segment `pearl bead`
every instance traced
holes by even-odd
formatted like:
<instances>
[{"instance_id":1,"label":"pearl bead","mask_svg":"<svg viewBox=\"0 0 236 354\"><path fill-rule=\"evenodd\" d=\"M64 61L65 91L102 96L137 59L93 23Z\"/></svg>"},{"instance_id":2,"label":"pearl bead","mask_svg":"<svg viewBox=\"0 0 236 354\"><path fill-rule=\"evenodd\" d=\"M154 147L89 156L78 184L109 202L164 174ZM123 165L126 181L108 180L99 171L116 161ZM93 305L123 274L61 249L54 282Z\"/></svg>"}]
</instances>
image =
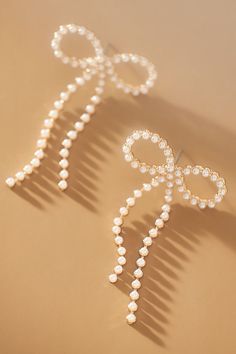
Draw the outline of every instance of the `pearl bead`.
<instances>
[{"instance_id":1,"label":"pearl bead","mask_svg":"<svg viewBox=\"0 0 236 354\"><path fill-rule=\"evenodd\" d=\"M160 216L162 220L167 221L169 220L169 213L167 212L162 212Z\"/></svg>"},{"instance_id":2,"label":"pearl bead","mask_svg":"<svg viewBox=\"0 0 236 354\"><path fill-rule=\"evenodd\" d=\"M23 171L27 174L31 174L33 172L33 168L32 165L29 164L27 165L23 168Z\"/></svg>"},{"instance_id":3,"label":"pearl bead","mask_svg":"<svg viewBox=\"0 0 236 354\"><path fill-rule=\"evenodd\" d=\"M12 177L8 177L10 178L7 178L5 182L6 182L6 183L11 189L15 184L16 183L14 178Z\"/></svg>"},{"instance_id":4,"label":"pearl bead","mask_svg":"<svg viewBox=\"0 0 236 354\"><path fill-rule=\"evenodd\" d=\"M119 247L117 250L117 251L120 256L124 256L126 254L126 250L125 247Z\"/></svg>"},{"instance_id":5,"label":"pearl bead","mask_svg":"<svg viewBox=\"0 0 236 354\"><path fill-rule=\"evenodd\" d=\"M59 153L61 157L66 158L69 156L69 150L65 148L61 149Z\"/></svg>"},{"instance_id":6,"label":"pearl bead","mask_svg":"<svg viewBox=\"0 0 236 354\"><path fill-rule=\"evenodd\" d=\"M116 274L110 274L109 276L109 280L111 283L115 283L117 280L118 279Z\"/></svg>"},{"instance_id":7,"label":"pearl bead","mask_svg":"<svg viewBox=\"0 0 236 354\"><path fill-rule=\"evenodd\" d=\"M56 102L55 100L54 105L55 108L60 110L61 108L62 110L63 105L63 101L61 100L57 101Z\"/></svg>"},{"instance_id":8,"label":"pearl bead","mask_svg":"<svg viewBox=\"0 0 236 354\"><path fill-rule=\"evenodd\" d=\"M121 236L116 236L115 238L115 242L117 245L121 245L123 242L123 237Z\"/></svg>"},{"instance_id":9,"label":"pearl bead","mask_svg":"<svg viewBox=\"0 0 236 354\"><path fill-rule=\"evenodd\" d=\"M24 180L25 176L24 172L20 171L21 172L17 172L16 175L17 180L22 181Z\"/></svg>"},{"instance_id":10,"label":"pearl bead","mask_svg":"<svg viewBox=\"0 0 236 354\"><path fill-rule=\"evenodd\" d=\"M44 126L47 128L51 129L52 128L54 123L53 119L45 119L44 122Z\"/></svg>"},{"instance_id":11,"label":"pearl bead","mask_svg":"<svg viewBox=\"0 0 236 354\"><path fill-rule=\"evenodd\" d=\"M137 266L141 268L145 266L146 263L144 259L143 258L139 258L136 262Z\"/></svg>"},{"instance_id":12,"label":"pearl bead","mask_svg":"<svg viewBox=\"0 0 236 354\"><path fill-rule=\"evenodd\" d=\"M79 122L76 122L74 126L77 131L83 131L84 129L84 122L83 122L77 121Z\"/></svg>"},{"instance_id":13,"label":"pearl bead","mask_svg":"<svg viewBox=\"0 0 236 354\"><path fill-rule=\"evenodd\" d=\"M94 105L95 103L95 105L100 103L101 102L101 98L99 96L95 95L91 97L91 100Z\"/></svg>"},{"instance_id":14,"label":"pearl bead","mask_svg":"<svg viewBox=\"0 0 236 354\"><path fill-rule=\"evenodd\" d=\"M126 264L126 258L123 256L122 256L118 258L117 261L119 265L123 265Z\"/></svg>"},{"instance_id":15,"label":"pearl bead","mask_svg":"<svg viewBox=\"0 0 236 354\"><path fill-rule=\"evenodd\" d=\"M139 289L141 286L141 282L137 279L136 279L132 282L131 286L132 284L132 288L137 289Z\"/></svg>"},{"instance_id":16,"label":"pearl bead","mask_svg":"<svg viewBox=\"0 0 236 354\"><path fill-rule=\"evenodd\" d=\"M153 238L157 237L158 233L158 230L155 228L153 228L149 230L149 235Z\"/></svg>"},{"instance_id":17,"label":"pearl bead","mask_svg":"<svg viewBox=\"0 0 236 354\"><path fill-rule=\"evenodd\" d=\"M144 190L146 191L150 191L152 188L151 184L143 184Z\"/></svg>"},{"instance_id":18,"label":"pearl bead","mask_svg":"<svg viewBox=\"0 0 236 354\"><path fill-rule=\"evenodd\" d=\"M41 137L44 138L49 138L50 134L50 130L48 129L42 129L40 133Z\"/></svg>"},{"instance_id":19,"label":"pearl bead","mask_svg":"<svg viewBox=\"0 0 236 354\"><path fill-rule=\"evenodd\" d=\"M166 202L169 203L171 202L173 198L171 197L173 196L167 195L164 197Z\"/></svg>"},{"instance_id":20,"label":"pearl bead","mask_svg":"<svg viewBox=\"0 0 236 354\"><path fill-rule=\"evenodd\" d=\"M77 137L77 132L74 130L72 130L68 132L67 135L71 140L75 140Z\"/></svg>"},{"instance_id":21,"label":"pearl bead","mask_svg":"<svg viewBox=\"0 0 236 354\"><path fill-rule=\"evenodd\" d=\"M136 198L140 198L142 195L142 191L140 190L134 190L134 195Z\"/></svg>"},{"instance_id":22,"label":"pearl bead","mask_svg":"<svg viewBox=\"0 0 236 354\"><path fill-rule=\"evenodd\" d=\"M60 171L59 176L63 179L67 179L69 175L68 171L64 169Z\"/></svg>"},{"instance_id":23,"label":"pearl bead","mask_svg":"<svg viewBox=\"0 0 236 354\"><path fill-rule=\"evenodd\" d=\"M95 107L92 105L88 105L85 107L85 111L90 114L91 114L95 112Z\"/></svg>"},{"instance_id":24,"label":"pearl bead","mask_svg":"<svg viewBox=\"0 0 236 354\"><path fill-rule=\"evenodd\" d=\"M128 306L129 311L133 312L137 311L138 307L138 306L135 301L133 301L129 303Z\"/></svg>"},{"instance_id":25,"label":"pearl bead","mask_svg":"<svg viewBox=\"0 0 236 354\"><path fill-rule=\"evenodd\" d=\"M40 150L36 150L34 155L39 159L42 159L44 157L44 153L42 149L38 149Z\"/></svg>"},{"instance_id":26,"label":"pearl bead","mask_svg":"<svg viewBox=\"0 0 236 354\"><path fill-rule=\"evenodd\" d=\"M44 148L42 149L46 148L47 144L46 139L39 139L37 142L37 147L40 148Z\"/></svg>"},{"instance_id":27,"label":"pearl bead","mask_svg":"<svg viewBox=\"0 0 236 354\"><path fill-rule=\"evenodd\" d=\"M88 123L90 120L90 115L87 113L83 113L80 117L80 118L84 123Z\"/></svg>"},{"instance_id":28,"label":"pearl bead","mask_svg":"<svg viewBox=\"0 0 236 354\"><path fill-rule=\"evenodd\" d=\"M132 300L138 300L139 298L139 294L137 290L133 290L130 294L131 301Z\"/></svg>"},{"instance_id":29,"label":"pearl bead","mask_svg":"<svg viewBox=\"0 0 236 354\"><path fill-rule=\"evenodd\" d=\"M139 254L144 257L148 255L149 251L148 251L147 247L143 247L139 250Z\"/></svg>"},{"instance_id":30,"label":"pearl bead","mask_svg":"<svg viewBox=\"0 0 236 354\"><path fill-rule=\"evenodd\" d=\"M144 245L147 246L151 246L152 244L152 238L150 237L145 237L143 240Z\"/></svg>"},{"instance_id":31,"label":"pearl bead","mask_svg":"<svg viewBox=\"0 0 236 354\"><path fill-rule=\"evenodd\" d=\"M69 98L69 93L67 92L61 92L60 96L63 101L67 101Z\"/></svg>"},{"instance_id":32,"label":"pearl bead","mask_svg":"<svg viewBox=\"0 0 236 354\"><path fill-rule=\"evenodd\" d=\"M112 228L112 232L115 234L119 234L121 232L121 228L120 227L116 225L117 226L113 226Z\"/></svg>"},{"instance_id":33,"label":"pearl bead","mask_svg":"<svg viewBox=\"0 0 236 354\"><path fill-rule=\"evenodd\" d=\"M30 164L34 167L39 167L40 165L40 160L37 158L33 158L30 163L32 163Z\"/></svg>"},{"instance_id":34,"label":"pearl bead","mask_svg":"<svg viewBox=\"0 0 236 354\"><path fill-rule=\"evenodd\" d=\"M59 115L57 110L51 110L48 115L49 117L54 119L58 118L58 114Z\"/></svg>"},{"instance_id":35,"label":"pearl bead","mask_svg":"<svg viewBox=\"0 0 236 354\"><path fill-rule=\"evenodd\" d=\"M119 226L122 225L123 221L122 218L118 217L116 217L113 221L115 225Z\"/></svg>"},{"instance_id":36,"label":"pearl bead","mask_svg":"<svg viewBox=\"0 0 236 354\"><path fill-rule=\"evenodd\" d=\"M164 224L163 220L159 218L157 220L156 218L155 225L159 228L163 228Z\"/></svg>"},{"instance_id":37,"label":"pearl bead","mask_svg":"<svg viewBox=\"0 0 236 354\"><path fill-rule=\"evenodd\" d=\"M63 146L68 149L72 146L72 143L70 139L64 139L62 143Z\"/></svg>"},{"instance_id":38,"label":"pearl bead","mask_svg":"<svg viewBox=\"0 0 236 354\"><path fill-rule=\"evenodd\" d=\"M66 189L68 185L66 181L65 180L61 180L58 184L58 185L61 190L65 190Z\"/></svg>"},{"instance_id":39,"label":"pearl bead","mask_svg":"<svg viewBox=\"0 0 236 354\"><path fill-rule=\"evenodd\" d=\"M139 268L137 268L134 272L134 276L137 278L141 278L143 275L143 273L141 269Z\"/></svg>"},{"instance_id":40,"label":"pearl bead","mask_svg":"<svg viewBox=\"0 0 236 354\"><path fill-rule=\"evenodd\" d=\"M169 213L170 211L170 205L169 204L165 204L163 205L162 206L162 210Z\"/></svg>"},{"instance_id":41,"label":"pearl bead","mask_svg":"<svg viewBox=\"0 0 236 354\"><path fill-rule=\"evenodd\" d=\"M123 271L123 267L121 265L117 265L114 269L115 274L121 274Z\"/></svg>"},{"instance_id":42,"label":"pearl bead","mask_svg":"<svg viewBox=\"0 0 236 354\"><path fill-rule=\"evenodd\" d=\"M77 77L75 80L77 84L77 85L82 86L86 83L85 82L84 78L80 77Z\"/></svg>"},{"instance_id":43,"label":"pearl bead","mask_svg":"<svg viewBox=\"0 0 236 354\"><path fill-rule=\"evenodd\" d=\"M136 316L132 313L131 313L127 316L126 317L128 324L134 324L132 323L136 322Z\"/></svg>"},{"instance_id":44,"label":"pearl bead","mask_svg":"<svg viewBox=\"0 0 236 354\"><path fill-rule=\"evenodd\" d=\"M129 207L130 206L134 206L135 204L135 198L130 197L132 198L128 198L126 201Z\"/></svg>"},{"instance_id":45,"label":"pearl bead","mask_svg":"<svg viewBox=\"0 0 236 354\"><path fill-rule=\"evenodd\" d=\"M96 87L95 90L97 94L102 94L104 91L102 87Z\"/></svg>"},{"instance_id":46,"label":"pearl bead","mask_svg":"<svg viewBox=\"0 0 236 354\"><path fill-rule=\"evenodd\" d=\"M66 169L69 165L69 164L68 160L64 159L63 159L61 160L60 160L59 164L61 168Z\"/></svg>"},{"instance_id":47,"label":"pearl bead","mask_svg":"<svg viewBox=\"0 0 236 354\"><path fill-rule=\"evenodd\" d=\"M77 89L76 85L74 84L69 84L67 87L70 92L74 93Z\"/></svg>"},{"instance_id":48,"label":"pearl bead","mask_svg":"<svg viewBox=\"0 0 236 354\"><path fill-rule=\"evenodd\" d=\"M125 207L121 207L120 209L120 213L123 217L124 216L128 215L128 209Z\"/></svg>"}]
</instances>

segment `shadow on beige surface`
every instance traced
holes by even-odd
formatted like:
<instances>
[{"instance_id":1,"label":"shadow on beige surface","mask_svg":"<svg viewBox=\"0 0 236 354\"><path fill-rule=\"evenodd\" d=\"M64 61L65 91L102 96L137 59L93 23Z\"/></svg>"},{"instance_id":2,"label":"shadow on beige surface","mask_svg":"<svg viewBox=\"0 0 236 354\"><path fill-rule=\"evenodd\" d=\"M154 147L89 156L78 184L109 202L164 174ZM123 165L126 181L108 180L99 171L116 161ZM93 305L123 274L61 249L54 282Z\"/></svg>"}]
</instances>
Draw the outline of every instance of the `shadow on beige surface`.
<instances>
[{"instance_id":1,"label":"shadow on beige surface","mask_svg":"<svg viewBox=\"0 0 236 354\"><path fill-rule=\"evenodd\" d=\"M208 121L199 116L179 107L174 106L160 98L140 97L136 100L130 101L120 101L109 97L101 106L92 121L74 144L69 158L70 168L69 188L66 192L67 196L71 198L92 212L97 212L99 203L98 196L99 181L102 177L102 166L108 161L108 157L113 154L114 148L121 145L125 138L133 129L141 128L159 132L162 136L168 139L170 145L176 151L175 147L183 149L188 160L194 164L202 164L216 169L226 179L230 190L230 180L234 173L233 159L235 144L235 137L231 132ZM52 133L46 158L38 172L32 176L19 187L14 188L15 192L37 208L44 209L48 203L55 203L55 196L60 196L57 186L59 167L59 151L61 147L61 142L81 113L80 109L63 113ZM224 153L227 145L227 157ZM227 203L231 203L227 196Z\"/></svg>"}]
</instances>

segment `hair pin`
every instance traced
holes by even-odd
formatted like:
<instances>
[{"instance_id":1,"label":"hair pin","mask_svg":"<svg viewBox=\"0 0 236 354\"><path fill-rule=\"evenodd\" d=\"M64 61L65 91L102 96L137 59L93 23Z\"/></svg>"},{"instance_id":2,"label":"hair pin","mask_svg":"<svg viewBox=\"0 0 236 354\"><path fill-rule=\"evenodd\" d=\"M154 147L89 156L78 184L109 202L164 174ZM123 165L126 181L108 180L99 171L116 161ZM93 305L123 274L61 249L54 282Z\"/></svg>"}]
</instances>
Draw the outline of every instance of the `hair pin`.
<instances>
[{"instance_id":1,"label":"hair pin","mask_svg":"<svg viewBox=\"0 0 236 354\"><path fill-rule=\"evenodd\" d=\"M74 82L67 85L65 91L61 92L58 99L54 103L53 107L49 112L43 123L43 126L40 132L40 137L37 141L37 148L31 161L13 176L6 179L6 183L10 188L14 187L16 183L21 183L27 178L41 165L41 161L45 156L45 151L51 130L59 116L61 110L63 109L66 102L76 92L79 87L83 86L96 75L98 79L95 90L78 121L75 122L72 130L68 131L62 143L61 149L59 153L61 157L59 164L61 169L59 173L59 181L58 185L61 190L65 190L68 185L67 180L69 176L68 169L69 163L68 161L70 148L80 132L82 132L96 110L96 106L101 102L101 97L103 93L107 78L113 82L117 88L123 90L126 95L130 93L135 96L142 94L146 94L153 85L157 75L154 65L150 62L145 57L129 53L119 54L109 57L104 54L104 50L100 42L96 37L95 34L84 27L73 24L69 24L60 26L58 31L54 33L54 37L51 44L55 56L60 59L64 64L68 64L75 68L79 67L83 70L82 75L74 78ZM86 38L91 44L95 52L95 56L80 59L75 57L68 57L61 49L61 41L66 34L78 34L78 35ZM130 62L146 68L148 76L145 82L138 86L134 86L122 80L115 71L114 66L122 62L126 63Z\"/></svg>"},{"instance_id":2,"label":"hair pin","mask_svg":"<svg viewBox=\"0 0 236 354\"><path fill-rule=\"evenodd\" d=\"M180 192L185 200L189 201L191 205L198 206L201 210L207 207L212 208L221 202L227 191L225 181L218 173L213 171L209 168L200 166L199 165L182 167L176 165L173 152L166 140L162 138L157 134L146 131L134 131L132 135L127 138L123 147L123 151L125 156L125 160L130 163L132 168L138 169L142 173L148 173L153 176L150 182L145 184L139 189L135 189L132 196L126 199L126 205L120 208L119 212L119 216L114 219L114 223L112 231L115 236L115 243L117 246L117 251L118 255L117 264L114 268L114 272L109 277L109 281L114 284L118 279L118 275L122 274L124 265L127 263L125 258L126 250L123 246L122 227L124 221L124 217L128 215L129 209L136 204L136 199L141 198L144 192L148 192L157 187L164 182L166 186L164 200L160 214L155 221L155 226L149 230L148 234L143 239L143 246L139 251L140 256L136 262L137 268L133 273L134 279L131 285L133 290L129 293L131 301L128 306L127 323L132 324L137 321L135 313L138 308L137 301L140 296L138 290L141 286L141 279L143 275L143 268L146 263L145 259L149 252L149 248L152 244L154 239L158 236L170 217L170 204L174 198L172 197L174 186ZM164 165L151 165L144 162L140 162L134 155L132 151L133 144L140 139L149 140L158 146L163 153L165 160ZM217 192L212 199L203 199L198 196L193 194L186 186L185 177L191 174L196 175L200 175L207 178L217 186Z\"/></svg>"}]
</instances>

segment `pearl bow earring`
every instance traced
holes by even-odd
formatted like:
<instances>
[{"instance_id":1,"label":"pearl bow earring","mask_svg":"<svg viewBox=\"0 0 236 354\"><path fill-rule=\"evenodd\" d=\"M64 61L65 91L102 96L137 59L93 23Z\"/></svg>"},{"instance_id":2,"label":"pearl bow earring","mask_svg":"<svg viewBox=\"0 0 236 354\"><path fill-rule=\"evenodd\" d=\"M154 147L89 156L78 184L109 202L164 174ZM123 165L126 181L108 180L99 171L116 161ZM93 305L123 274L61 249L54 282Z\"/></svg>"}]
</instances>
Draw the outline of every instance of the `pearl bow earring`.
<instances>
[{"instance_id":1,"label":"pearl bow earring","mask_svg":"<svg viewBox=\"0 0 236 354\"><path fill-rule=\"evenodd\" d=\"M68 160L69 154L69 150L80 132L84 130L85 126L90 120L92 115L95 113L96 107L101 101L101 96L104 91L107 77L115 84L117 88L123 90L126 94L130 93L136 96L140 94L146 94L153 85L157 75L154 65L145 58L136 54L117 54L112 57L106 56L99 40L95 37L94 33L84 27L73 24L60 26L58 31L54 33L54 37L51 43L52 48L56 57L61 59L64 64L68 64L75 68L80 67L83 71L82 75L75 78L74 82L67 85L66 90L60 93L59 99L55 101L52 110L49 111L48 116L44 121L42 130L40 132L40 137L37 141L37 149L30 163L26 164L22 170L16 173L14 177L8 177L5 182L9 187L13 187L17 183L23 182L28 177L40 166L41 162L45 155L45 150L47 146L47 141L50 136L51 129L53 128L55 121L59 116L60 111L64 108L65 103L78 88L82 86L95 75L99 78L95 90L95 94L91 97L90 102L85 108L84 112L79 119L74 125L74 129L67 132L65 138L62 142L62 147L59 153L62 158L59 163L61 170L59 174L60 181L58 185L61 190L65 190L68 186L67 179L70 176L67 169L69 164ZM69 33L73 33L86 38L91 44L95 52L95 56L79 59L75 57L70 57L61 51L61 41L63 37ZM147 69L148 77L144 83L138 86L134 86L125 82L119 78L114 68L114 65L122 62L130 62L139 64Z\"/></svg>"},{"instance_id":2,"label":"pearl bow earring","mask_svg":"<svg viewBox=\"0 0 236 354\"><path fill-rule=\"evenodd\" d=\"M134 131L132 135L127 138L123 147L123 151L125 155L125 160L131 163L132 167L138 169L142 173L148 173L153 176L152 180L148 183L143 184L142 188L134 190L133 195L126 200L126 206L120 207L120 215L114 219L114 225L112 229L117 247L118 257L117 264L114 268L114 272L109 277L109 282L114 283L118 280L118 276L123 272L123 267L126 262L125 254L127 250L122 246L123 242L123 238L121 235L122 230L123 218L128 215L129 208L134 206L137 199L141 197L144 192L150 191L161 183L165 183L166 187L164 199L165 201L161 208L161 212L155 223L155 227L150 229L148 234L143 240L143 246L139 251L140 258L136 260L137 268L133 273L134 279L131 285L133 289L130 294L131 301L128 306L129 313L127 317L128 324L133 324L136 320L135 313L139 307L136 302L139 298L138 290L141 286L140 278L143 276L143 268L146 263L145 257L149 254L149 247L153 244L153 239L157 237L167 221L169 220L171 207L173 189L176 185L177 190L182 194L184 199L189 201L191 205L196 205L201 209L208 208L214 208L216 204L221 202L227 191L226 189L225 180L209 168L200 166L199 165L182 167L176 165L172 150L165 140L158 135L151 132L147 131ZM135 158L132 152L132 147L138 139L150 140L162 150L165 158L165 163L162 165L150 165ZM185 181L185 176L192 174L197 175L201 175L206 178L208 178L217 186L217 192L212 199L203 199L193 194L187 187Z\"/></svg>"}]
</instances>

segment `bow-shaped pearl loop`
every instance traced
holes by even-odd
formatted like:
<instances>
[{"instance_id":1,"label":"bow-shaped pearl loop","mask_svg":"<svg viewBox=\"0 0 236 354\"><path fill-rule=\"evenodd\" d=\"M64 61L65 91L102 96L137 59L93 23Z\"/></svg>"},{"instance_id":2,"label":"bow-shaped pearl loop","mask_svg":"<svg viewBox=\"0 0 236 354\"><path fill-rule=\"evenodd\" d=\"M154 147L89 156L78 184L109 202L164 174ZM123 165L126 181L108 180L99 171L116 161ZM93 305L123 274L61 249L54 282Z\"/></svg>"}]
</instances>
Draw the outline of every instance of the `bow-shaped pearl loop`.
<instances>
[{"instance_id":1,"label":"bow-shaped pearl loop","mask_svg":"<svg viewBox=\"0 0 236 354\"><path fill-rule=\"evenodd\" d=\"M134 54L117 54L112 57L106 56L100 42L93 33L84 27L73 24L60 26L58 31L54 33L53 39L51 43L52 48L56 57L61 59L64 64L70 64L74 69L78 67L82 69L82 75L75 77L74 82L68 84L65 90L60 93L59 97L55 102L44 121L43 126L40 132L40 137L37 141L37 148L31 161L12 177L6 178L6 183L9 187L13 187L17 183L21 183L33 173L41 164L41 160L45 157L45 153L51 133L51 130L59 116L60 112L73 93L75 93L79 87L84 86L87 81L91 80L93 76L97 75L98 79L94 94L93 94L78 121L74 123L74 128L68 132L62 142L62 147L59 153L61 157L59 164L61 169L59 173L59 181L58 185L61 190L65 190L68 185L67 180L69 176L68 168L69 164L68 158L69 156L69 149L72 147L73 141L77 139L78 134L84 130L86 124L90 121L96 110L96 106L100 103L107 77L120 89L135 96L142 94L146 94L153 85L157 77L157 73L153 64L148 61L145 57ZM95 53L94 57L81 58L71 57L67 56L61 49L61 41L67 34L77 34L87 39L91 44L94 49ZM147 70L148 76L145 82L137 86L126 83L118 76L114 69L115 65L121 62L139 64Z\"/></svg>"},{"instance_id":2,"label":"bow-shaped pearl loop","mask_svg":"<svg viewBox=\"0 0 236 354\"><path fill-rule=\"evenodd\" d=\"M135 205L137 199L141 198L143 194L157 187L162 183L166 184L164 200L159 217L155 220L155 227L149 230L148 234L143 238L143 247L139 250L140 258L136 260L137 269L133 272L134 279L131 285L133 289L130 294L131 301L128 306L129 313L127 317L128 324L133 324L136 320L135 313L139 307L136 302L139 298L138 290L141 286L140 278L144 275L142 269L146 263L145 257L149 254L149 248L152 244L154 239L159 235L161 230L169 219L169 214L171 209L170 204L173 199L173 190L176 186L178 190L182 194L184 199L189 201L193 205L198 205L199 209L210 208L214 208L216 204L221 202L227 191L224 179L216 172L212 171L209 167L195 166L190 166L180 167L175 164L175 158L172 150L165 139L161 138L158 134L146 131L134 131L132 135L127 138L123 146L123 151L125 156L125 160L129 162L133 168L137 169L142 173L148 173L153 177L149 183L144 183L140 189L135 189L132 196L126 199L125 206L121 207L119 211L119 216L114 219L114 224L112 230L115 237L115 242L118 254L117 264L114 268L114 272L109 277L110 282L114 283L118 280L118 276L123 272L123 267L126 262L125 254L127 250L123 246L122 226L124 221L124 217L128 215L129 209ZM159 148L163 153L165 159L165 163L161 165L155 164L151 165L145 162L142 162L134 156L132 149L136 141L141 139L149 140ZM218 192L210 199L204 199L192 193L186 186L185 177L191 174L203 176L205 178L209 178L211 182L215 184Z\"/></svg>"}]
</instances>

